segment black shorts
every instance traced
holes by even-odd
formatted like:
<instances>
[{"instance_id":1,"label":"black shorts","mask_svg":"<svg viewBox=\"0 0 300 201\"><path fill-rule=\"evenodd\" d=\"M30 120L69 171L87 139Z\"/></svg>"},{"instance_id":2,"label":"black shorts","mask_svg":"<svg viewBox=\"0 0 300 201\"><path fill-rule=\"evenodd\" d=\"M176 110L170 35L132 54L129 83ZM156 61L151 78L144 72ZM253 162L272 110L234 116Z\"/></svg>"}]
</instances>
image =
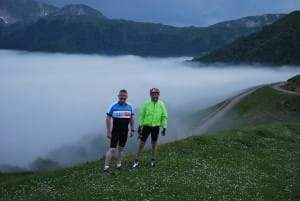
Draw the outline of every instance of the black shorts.
<instances>
[{"instance_id":1,"label":"black shorts","mask_svg":"<svg viewBox=\"0 0 300 201\"><path fill-rule=\"evenodd\" d=\"M147 138L148 138L149 134L151 134L151 138L152 142L156 142L158 138L159 134L159 128L161 127L157 126L155 127L143 126L142 133L141 141L146 142Z\"/></svg>"},{"instance_id":2,"label":"black shorts","mask_svg":"<svg viewBox=\"0 0 300 201\"><path fill-rule=\"evenodd\" d=\"M117 143L119 147L125 147L127 140L128 135L128 131L120 130L122 131L118 130L114 130L113 128L112 132L112 136L110 144L111 149L112 148L116 148L117 147Z\"/></svg>"}]
</instances>

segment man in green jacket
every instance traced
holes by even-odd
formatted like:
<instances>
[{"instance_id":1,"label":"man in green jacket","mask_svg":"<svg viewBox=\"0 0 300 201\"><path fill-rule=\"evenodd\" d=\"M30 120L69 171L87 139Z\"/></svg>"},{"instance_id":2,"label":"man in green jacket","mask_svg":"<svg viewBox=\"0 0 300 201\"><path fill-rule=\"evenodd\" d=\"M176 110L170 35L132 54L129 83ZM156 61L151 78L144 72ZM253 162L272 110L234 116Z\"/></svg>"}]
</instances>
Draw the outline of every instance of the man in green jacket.
<instances>
[{"instance_id":1,"label":"man in green jacket","mask_svg":"<svg viewBox=\"0 0 300 201\"><path fill-rule=\"evenodd\" d=\"M141 109L139 117L139 124L138 131L140 142L136 154L136 159L133 163L133 168L137 168L140 164L139 160L141 152L145 145L148 137L151 133L152 147L152 151L151 166L154 167L156 166L157 141L159 134L160 127L162 127L162 131L161 133L163 137L166 133L167 126L168 120L168 115L167 110L163 102L159 98L160 92L158 88L153 88L149 90L151 99L145 103Z\"/></svg>"}]
</instances>

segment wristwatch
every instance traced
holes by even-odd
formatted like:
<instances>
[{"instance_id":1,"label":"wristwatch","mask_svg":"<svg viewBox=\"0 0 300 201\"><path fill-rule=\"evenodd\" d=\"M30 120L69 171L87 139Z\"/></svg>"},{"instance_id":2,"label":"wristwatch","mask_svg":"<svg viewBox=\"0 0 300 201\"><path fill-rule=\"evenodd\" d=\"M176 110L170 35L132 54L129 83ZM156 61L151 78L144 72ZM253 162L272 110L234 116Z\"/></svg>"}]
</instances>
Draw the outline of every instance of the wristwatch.
<instances>
[{"instance_id":1,"label":"wristwatch","mask_svg":"<svg viewBox=\"0 0 300 201\"><path fill-rule=\"evenodd\" d=\"M131 129L131 132L135 132L135 130L133 129Z\"/></svg>"}]
</instances>

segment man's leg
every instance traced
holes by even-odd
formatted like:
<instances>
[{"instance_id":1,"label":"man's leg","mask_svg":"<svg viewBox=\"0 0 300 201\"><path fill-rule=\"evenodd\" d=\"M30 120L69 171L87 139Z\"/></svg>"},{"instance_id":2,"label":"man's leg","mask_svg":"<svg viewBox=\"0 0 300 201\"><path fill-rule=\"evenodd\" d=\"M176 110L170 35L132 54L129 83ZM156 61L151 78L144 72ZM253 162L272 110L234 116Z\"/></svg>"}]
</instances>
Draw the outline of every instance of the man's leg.
<instances>
[{"instance_id":1,"label":"man's leg","mask_svg":"<svg viewBox=\"0 0 300 201\"><path fill-rule=\"evenodd\" d=\"M157 142L159 134L159 127L153 127L151 130L152 150L151 166L154 167L156 166L156 162L157 148Z\"/></svg>"},{"instance_id":2,"label":"man's leg","mask_svg":"<svg viewBox=\"0 0 300 201\"><path fill-rule=\"evenodd\" d=\"M136 154L136 160L139 160L141 153L144 147L146 142L141 140L140 140L138 148Z\"/></svg>"},{"instance_id":3,"label":"man's leg","mask_svg":"<svg viewBox=\"0 0 300 201\"><path fill-rule=\"evenodd\" d=\"M122 163L123 153L124 147L118 146L117 159L117 168L119 168L123 165L122 164L121 161Z\"/></svg>"},{"instance_id":4,"label":"man's leg","mask_svg":"<svg viewBox=\"0 0 300 201\"><path fill-rule=\"evenodd\" d=\"M137 150L136 154L136 158L133 164L133 168L135 168L139 166L139 159L142 151L146 143L146 141L150 133L150 130L148 126L144 126L142 130L142 136L141 136L139 144Z\"/></svg>"},{"instance_id":5,"label":"man's leg","mask_svg":"<svg viewBox=\"0 0 300 201\"><path fill-rule=\"evenodd\" d=\"M142 132L142 136L141 136L139 144L137 149L136 156L136 160L138 161L140 157L142 151L146 143L148 137L151 131L151 127L147 126L143 126Z\"/></svg>"},{"instance_id":6,"label":"man's leg","mask_svg":"<svg viewBox=\"0 0 300 201\"><path fill-rule=\"evenodd\" d=\"M117 142L118 138L117 134L113 131L112 134L112 136L110 140L110 147L106 153L105 158L105 163L104 170L108 170L109 169L109 165L111 161L113 155L116 149Z\"/></svg>"},{"instance_id":7,"label":"man's leg","mask_svg":"<svg viewBox=\"0 0 300 201\"><path fill-rule=\"evenodd\" d=\"M107 152L106 151L105 163L104 170L109 169L109 165L113 155L115 151L115 148L111 148L113 147L109 148Z\"/></svg>"},{"instance_id":8,"label":"man's leg","mask_svg":"<svg viewBox=\"0 0 300 201\"><path fill-rule=\"evenodd\" d=\"M156 159L157 149L157 142L156 141L152 141L152 159L155 160Z\"/></svg>"},{"instance_id":9,"label":"man's leg","mask_svg":"<svg viewBox=\"0 0 300 201\"><path fill-rule=\"evenodd\" d=\"M128 135L128 131L127 130L124 132L120 133L119 137L119 141L117 155L117 168L120 169L122 165L123 151L126 144Z\"/></svg>"},{"instance_id":10,"label":"man's leg","mask_svg":"<svg viewBox=\"0 0 300 201\"><path fill-rule=\"evenodd\" d=\"M136 158L134 162L133 163L132 167L135 168L139 167L140 163L139 164L139 159L141 154L141 150L142 151L144 147L146 142L141 140L140 140L137 150L136 154Z\"/></svg>"}]
</instances>

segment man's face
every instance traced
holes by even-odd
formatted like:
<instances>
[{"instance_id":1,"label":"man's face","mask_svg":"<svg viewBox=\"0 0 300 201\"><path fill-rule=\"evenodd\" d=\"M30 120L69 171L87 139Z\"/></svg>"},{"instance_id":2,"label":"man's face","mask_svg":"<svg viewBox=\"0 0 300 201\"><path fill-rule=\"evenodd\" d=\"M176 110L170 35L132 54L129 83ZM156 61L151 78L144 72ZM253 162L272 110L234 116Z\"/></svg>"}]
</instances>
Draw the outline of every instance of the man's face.
<instances>
[{"instance_id":1,"label":"man's face","mask_svg":"<svg viewBox=\"0 0 300 201\"><path fill-rule=\"evenodd\" d=\"M118 96L120 104L121 103L122 104L126 102L127 98L127 93L123 92L120 92Z\"/></svg>"},{"instance_id":2,"label":"man's face","mask_svg":"<svg viewBox=\"0 0 300 201\"><path fill-rule=\"evenodd\" d=\"M149 95L151 96L151 100L154 101L158 101L159 97L159 93L155 92L153 92Z\"/></svg>"}]
</instances>

